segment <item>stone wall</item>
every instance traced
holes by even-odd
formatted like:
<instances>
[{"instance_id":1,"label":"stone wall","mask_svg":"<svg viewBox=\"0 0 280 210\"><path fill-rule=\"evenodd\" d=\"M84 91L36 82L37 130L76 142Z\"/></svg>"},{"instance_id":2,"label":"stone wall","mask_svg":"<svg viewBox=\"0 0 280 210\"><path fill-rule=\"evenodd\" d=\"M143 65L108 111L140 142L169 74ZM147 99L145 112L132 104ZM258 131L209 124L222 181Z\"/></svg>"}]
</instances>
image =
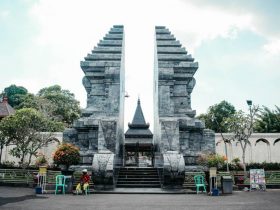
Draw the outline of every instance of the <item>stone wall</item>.
<instances>
[{"instance_id":1,"label":"stone wall","mask_svg":"<svg viewBox=\"0 0 280 210\"><path fill-rule=\"evenodd\" d=\"M265 161L268 162L280 162L280 133L254 133L249 140L251 145L248 150L246 154L246 162L258 162L260 163ZM54 137L58 140L52 142L38 151L46 156L50 163L52 163L52 155L57 147L62 141L62 133L56 132L58 133L54 133ZM238 156L241 160L241 150L240 145L236 142L231 142L233 143L227 144L228 156L229 161ZM220 134L216 132L215 137L215 147L216 153L221 155L225 155L225 145L223 142ZM9 161L15 161L16 163L20 160L12 156L8 153L14 146L7 146L9 147L4 147L2 157L2 162ZM188 151L189 146L188 145L190 142L184 139L190 139L187 137L180 137L180 146L182 149L180 152ZM207 136L213 135L211 131L209 134L207 129L204 130L204 135ZM181 136L189 135L188 132L180 132ZM222 134L226 137L230 136L232 134ZM31 163L35 163L35 158L33 158ZM192 155L188 155L191 160ZM189 154L187 152L185 156ZM188 164L188 162L185 163Z\"/></svg>"},{"instance_id":2,"label":"stone wall","mask_svg":"<svg viewBox=\"0 0 280 210\"><path fill-rule=\"evenodd\" d=\"M48 145L43 147L38 150L38 153L45 155L45 156L47 160L50 165L53 163L53 155L58 146L62 143L62 138L63 134L60 132L51 133L45 132L40 133L43 135L47 135L54 140L48 143ZM13 162L17 165L20 160L20 159L15 157L10 154L10 150L11 150L16 146L12 145L10 146L6 146L3 148L2 155L2 160L1 158L2 163L7 162L5 161ZM31 161L31 165L34 165L36 160L36 157L33 157ZM27 163L28 159L28 155L25 160Z\"/></svg>"},{"instance_id":3,"label":"stone wall","mask_svg":"<svg viewBox=\"0 0 280 210\"><path fill-rule=\"evenodd\" d=\"M245 159L247 163L254 162L260 162L258 163L267 162L280 162L280 133L253 133L249 140L250 144L248 146L246 150L246 159ZM226 155L226 148L228 155L227 155L229 162L233 159L238 157L242 161L242 150L240 144L237 142L233 141L229 143L224 143L220 134L216 133L215 136L216 150L217 154ZM231 134L223 134L225 138L231 137Z\"/></svg>"}]
</instances>

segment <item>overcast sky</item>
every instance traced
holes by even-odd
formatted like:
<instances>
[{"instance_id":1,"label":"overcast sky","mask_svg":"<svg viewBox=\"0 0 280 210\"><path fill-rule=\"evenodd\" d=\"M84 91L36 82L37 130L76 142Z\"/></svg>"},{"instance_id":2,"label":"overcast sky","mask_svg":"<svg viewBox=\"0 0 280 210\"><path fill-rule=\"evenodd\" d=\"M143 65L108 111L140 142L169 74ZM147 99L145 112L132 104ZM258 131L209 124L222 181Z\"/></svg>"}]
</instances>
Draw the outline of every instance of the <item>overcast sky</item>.
<instances>
[{"instance_id":1,"label":"overcast sky","mask_svg":"<svg viewBox=\"0 0 280 210\"><path fill-rule=\"evenodd\" d=\"M82 84L83 73L79 66L80 62L104 36L114 24L122 24L125 28L125 52L126 90L131 97L125 99L125 126L131 121L136 107L138 95L140 98L146 121L153 123L153 97L154 29L154 25L166 25L199 64L199 68L195 76L197 82L192 94L192 107L198 114L206 112L208 107L223 100L227 100L238 109L247 110L246 99L252 99L254 104L264 105L272 108L276 105L280 106L280 11L280 1L276 0L136 0L46 0L0 0L0 91L12 84L20 85L26 87L30 92L35 93L40 89L51 85L58 84L74 93L82 107L86 107L86 93Z\"/></svg>"}]
</instances>

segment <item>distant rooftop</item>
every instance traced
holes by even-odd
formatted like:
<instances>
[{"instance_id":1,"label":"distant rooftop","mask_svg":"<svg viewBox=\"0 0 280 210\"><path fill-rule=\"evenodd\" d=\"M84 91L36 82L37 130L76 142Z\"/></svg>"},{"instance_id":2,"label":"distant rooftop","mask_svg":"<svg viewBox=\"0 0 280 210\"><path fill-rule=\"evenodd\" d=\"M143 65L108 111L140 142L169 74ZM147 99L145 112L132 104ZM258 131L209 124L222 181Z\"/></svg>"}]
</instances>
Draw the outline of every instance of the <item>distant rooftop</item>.
<instances>
[{"instance_id":1,"label":"distant rooftop","mask_svg":"<svg viewBox=\"0 0 280 210\"><path fill-rule=\"evenodd\" d=\"M0 101L0 118L1 118L11 115L15 113L15 111L8 103L8 99L9 98L5 97Z\"/></svg>"}]
</instances>

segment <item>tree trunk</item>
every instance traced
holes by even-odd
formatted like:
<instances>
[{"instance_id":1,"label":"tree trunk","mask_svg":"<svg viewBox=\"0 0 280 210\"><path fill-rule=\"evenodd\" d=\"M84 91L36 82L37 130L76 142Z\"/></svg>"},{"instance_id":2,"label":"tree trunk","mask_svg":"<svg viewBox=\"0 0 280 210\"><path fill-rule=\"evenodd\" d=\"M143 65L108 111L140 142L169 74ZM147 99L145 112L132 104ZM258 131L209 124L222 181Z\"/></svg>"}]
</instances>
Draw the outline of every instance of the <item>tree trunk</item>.
<instances>
[{"instance_id":1,"label":"tree trunk","mask_svg":"<svg viewBox=\"0 0 280 210\"><path fill-rule=\"evenodd\" d=\"M1 166L2 154L3 146L1 146L0 151L0 164Z\"/></svg>"},{"instance_id":2,"label":"tree trunk","mask_svg":"<svg viewBox=\"0 0 280 210\"><path fill-rule=\"evenodd\" d=\"M28 166L29 166L31 162L32 157L32 153L30 153L28 163L27 167Z\"/></svg>"},{"instance_id":3,"label":"tree trunk","mask_svg":"<svg viewBox=\"0 0 280 210\"><path fill-rule=\"evenodd\" d=\"M245 147L242 151L242 160L244 172L244 183L245 181L246 176L247 178L247 173L245 159L245 151L246 153L245 149Z\"/></svg>"},{"instance_id":4,"label":"tree trunk","mask_svg":"<svg viewBox=\"0 0 280 210\"><path fill-rule=\"evenodd\" d=\"M25 155L23 153L22 156L20 160L21 160L21 164L23 168L24 167L24 163Z\"/></svg>"}]
</instances>

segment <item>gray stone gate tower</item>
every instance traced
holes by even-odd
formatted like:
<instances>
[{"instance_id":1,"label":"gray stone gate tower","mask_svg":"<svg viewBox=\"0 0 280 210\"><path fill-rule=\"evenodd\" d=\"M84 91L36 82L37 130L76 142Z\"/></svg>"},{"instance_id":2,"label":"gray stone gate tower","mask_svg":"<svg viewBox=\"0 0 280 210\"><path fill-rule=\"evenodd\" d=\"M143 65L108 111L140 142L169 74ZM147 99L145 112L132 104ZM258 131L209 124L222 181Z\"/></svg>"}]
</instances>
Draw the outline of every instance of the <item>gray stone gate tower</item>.
<instances>
[{"instance_id":1,"label":"gray stone gate tower","mask_svg":"<svg viewBox=\"0 0 280 210\"><path fill-rule=\"evenodd\" d=\"M87 93L87 106L82 112L82 117L75 122L72 129L67 129L64 133L64 141L72 143L80 147L80 152L82 160L82 164L91 166L96 175L100 177L113 179L113 174L114 164L121 163L122 159L124 136L124 105L125 89L124 76L125 72L124 65L124 28L120 25L115 25L98 44L91 53L86 56L84 61L81 61L80 65L85 75L83 79L83 84ZM96 178L94 183L99 184ZM112 182L107 179L107 184Z\"/></svg>"},{"instance_id":2,"label":"gray stone gate tower","mask_svg":"<svg viewBox=\"0 0 280 210\"><path fill-rule=\"evenodd\" d=\"M154 79L154 129L154 144L157 149L157 153L163 155L163 164L168 178L168 171L173 170L176 165L178 173L183 172L185 164L194 164L196 158L201 151L215 151L215 147L214 132L205 128L204 123L194 117L196 113L191 107L191 94L196 82L193 76L198 68L198 64L187 52L165 26L155 26L155 56Z\"/></svg>"}]
</instances>

